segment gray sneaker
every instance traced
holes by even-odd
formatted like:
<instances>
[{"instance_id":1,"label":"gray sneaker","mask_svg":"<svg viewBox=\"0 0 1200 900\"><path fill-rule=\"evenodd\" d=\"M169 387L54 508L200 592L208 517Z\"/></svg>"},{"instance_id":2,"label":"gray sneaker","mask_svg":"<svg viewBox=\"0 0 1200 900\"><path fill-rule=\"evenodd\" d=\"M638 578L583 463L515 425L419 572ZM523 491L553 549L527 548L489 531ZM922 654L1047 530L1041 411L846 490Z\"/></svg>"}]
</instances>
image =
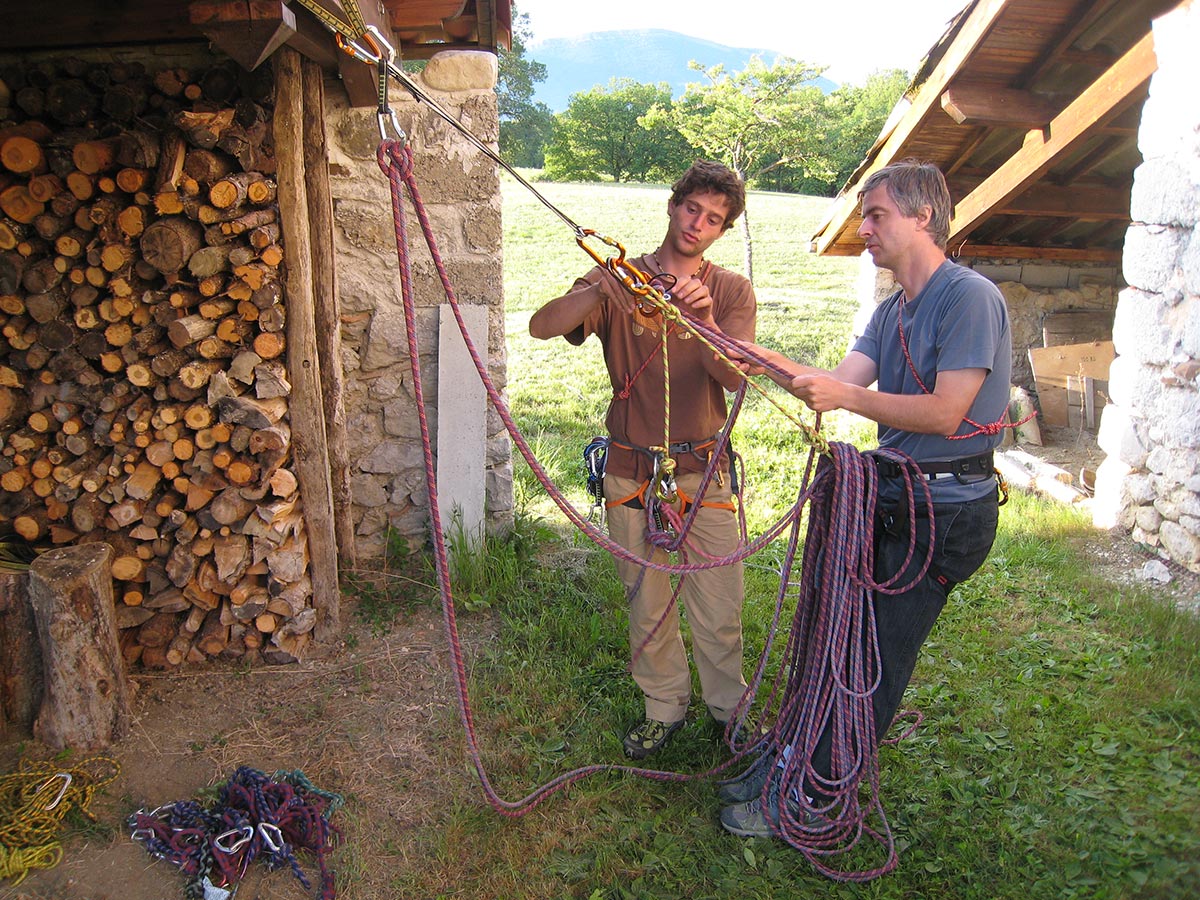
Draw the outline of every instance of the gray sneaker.
<instances>
[{"instance_id":1,"label":"gray sneaker","mask_svg":"<svg viewBox=\"0 0 1200 900\"><path fill-rule=\"evenodd\" d=\"M750 800L724 807L720 813L720 823L725 830L734 835L745 837L771 837L776 835L780 825L779 802L779 777L769 777L766 797L757 796ZM800 815L799 802L792 800L788 800L788 812L794 818Z\"/></svg>"},{"instance_id":2,"label":"gray sneaker","mask_svg":"<svg viewBox=\"0 0 1200 900\"><path fill-rule=\"evenodd\" d=\"M718 787L717 796L723 805L731 805L747 802L760 796L764 786L776 763L775 752L768 752L759 756L751 766L740 775L723 783Z\"/></svg>"}]
</instances>

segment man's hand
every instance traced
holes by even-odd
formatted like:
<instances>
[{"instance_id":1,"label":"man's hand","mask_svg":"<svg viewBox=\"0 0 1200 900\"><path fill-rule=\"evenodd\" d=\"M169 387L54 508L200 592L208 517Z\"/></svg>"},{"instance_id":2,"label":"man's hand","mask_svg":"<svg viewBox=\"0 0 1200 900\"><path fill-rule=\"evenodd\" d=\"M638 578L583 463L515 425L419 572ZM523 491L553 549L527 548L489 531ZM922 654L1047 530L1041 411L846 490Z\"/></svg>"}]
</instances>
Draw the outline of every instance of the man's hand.
<instances>
[{"instance_id":1,"label":"man's hand","mask_svg":"<svg viewBox=\"0 0 1200 900\"><path fill-rule=\"evenodd\" d=\"M823 413L841 408L845 405L846 384L830 375L823 374L800 374L791 379L789 390L815 412Z\"/></svg>"},{"instance_id":2,"label":"man's hand","mask_svg":"<svg viewBox=\"0 0 1200 900\"><path fill-rule=\"evenodd\" d=\"M685 280L679 281L670 292L672 301L678 306L700 322L711 328L715 328L716 324L713 315L713 299L707 285L699 279L692 277Z\"/></svg>"}]
</instances>

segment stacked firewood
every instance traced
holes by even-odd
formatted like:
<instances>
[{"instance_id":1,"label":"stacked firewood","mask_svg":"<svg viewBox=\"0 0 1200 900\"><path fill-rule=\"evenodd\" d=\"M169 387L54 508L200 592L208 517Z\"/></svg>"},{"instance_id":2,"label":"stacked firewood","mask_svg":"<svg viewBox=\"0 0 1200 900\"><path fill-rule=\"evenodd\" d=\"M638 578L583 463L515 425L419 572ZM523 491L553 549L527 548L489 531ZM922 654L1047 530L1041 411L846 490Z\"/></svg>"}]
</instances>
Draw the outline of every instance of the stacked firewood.
<instances>
[{"instance_id":1,"label":"stacked firewood","mask_svg":"<svg viewBox=\"0 0 1200 900\"><path fill-rule=\"evenodd\" d=\"M315 623L302 506L291 462L283 278L271 131L271 79L220 65L199 73L173 68L152 73L135 64L98 64L67 58L0 73L0 179L0 526L42 546L104 540L114 547L117 618L126 660L154 667L255 652L282 659L301 655Z\"/></svg>"}]
</instances>

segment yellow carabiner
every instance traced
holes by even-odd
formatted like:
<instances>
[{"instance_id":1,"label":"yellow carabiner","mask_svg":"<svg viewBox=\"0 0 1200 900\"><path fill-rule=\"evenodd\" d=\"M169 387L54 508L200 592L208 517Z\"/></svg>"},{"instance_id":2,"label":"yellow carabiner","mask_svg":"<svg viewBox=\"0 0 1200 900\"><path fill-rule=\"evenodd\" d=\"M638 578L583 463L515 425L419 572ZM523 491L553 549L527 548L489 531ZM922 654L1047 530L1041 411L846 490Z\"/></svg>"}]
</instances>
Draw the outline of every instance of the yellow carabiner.
<instances>
[{"instance_id":1,"label":"yellow carabiner","mask_svg":"<svg viewBox=\"0 0 1200 900\"><path fill-rule=\"evenodd\" d=\"M665 447L650 447L649 449L655 454L654 469L652 479L652 489L655 497L664 502L673 503L677 498L677 487L674 475L676 467L676 461L669 456Z\"/></svg>"}]
</instances>

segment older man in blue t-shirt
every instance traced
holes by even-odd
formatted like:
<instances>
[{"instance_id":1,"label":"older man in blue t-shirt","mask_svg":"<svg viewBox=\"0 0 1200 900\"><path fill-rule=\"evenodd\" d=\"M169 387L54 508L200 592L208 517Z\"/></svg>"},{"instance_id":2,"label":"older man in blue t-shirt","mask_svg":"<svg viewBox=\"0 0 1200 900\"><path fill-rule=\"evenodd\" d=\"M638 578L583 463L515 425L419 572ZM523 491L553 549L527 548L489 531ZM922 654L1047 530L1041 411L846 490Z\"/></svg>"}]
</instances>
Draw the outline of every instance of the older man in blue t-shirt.
<instances>
[{"instance_id":1,"label":"older man in blue t-shirt","mask_svg":"<svg viewBox=\"0 0 1200 900\"><path fill-rule=\"evenodd\" d=\"M1011 334L1006 306L998 289L984 277L946 259L951 206L943 174L931 164L907 161L887 166L867 178L860 193L863 223L859 230L876 265L891 270L902 288L877 307L864 334L832 372L811 368L758 348L779 371L770 375L818 413L843 408L877 422L880 447L901 451L918 463L932 496L934 550L927 573L909 590L874 604L882 679L872 697L876 733L882 735L893 720L921 649L954 586L971 576L984 563L994 541L998 515L998 494L991 453L1001 440L997 427L1007 410L1011 373ZM874 577L879 584L905 570L893 583L908 584L926 559L930 528L918 522L916 547L912 553L900 465L881 458ZM768 763L721 789L723 828L741 836L768 836L779 822L778 793L762 789L775 767ZM812 754L813 771L830 771L828 729Z\"/></svg>"}]
</instances>

